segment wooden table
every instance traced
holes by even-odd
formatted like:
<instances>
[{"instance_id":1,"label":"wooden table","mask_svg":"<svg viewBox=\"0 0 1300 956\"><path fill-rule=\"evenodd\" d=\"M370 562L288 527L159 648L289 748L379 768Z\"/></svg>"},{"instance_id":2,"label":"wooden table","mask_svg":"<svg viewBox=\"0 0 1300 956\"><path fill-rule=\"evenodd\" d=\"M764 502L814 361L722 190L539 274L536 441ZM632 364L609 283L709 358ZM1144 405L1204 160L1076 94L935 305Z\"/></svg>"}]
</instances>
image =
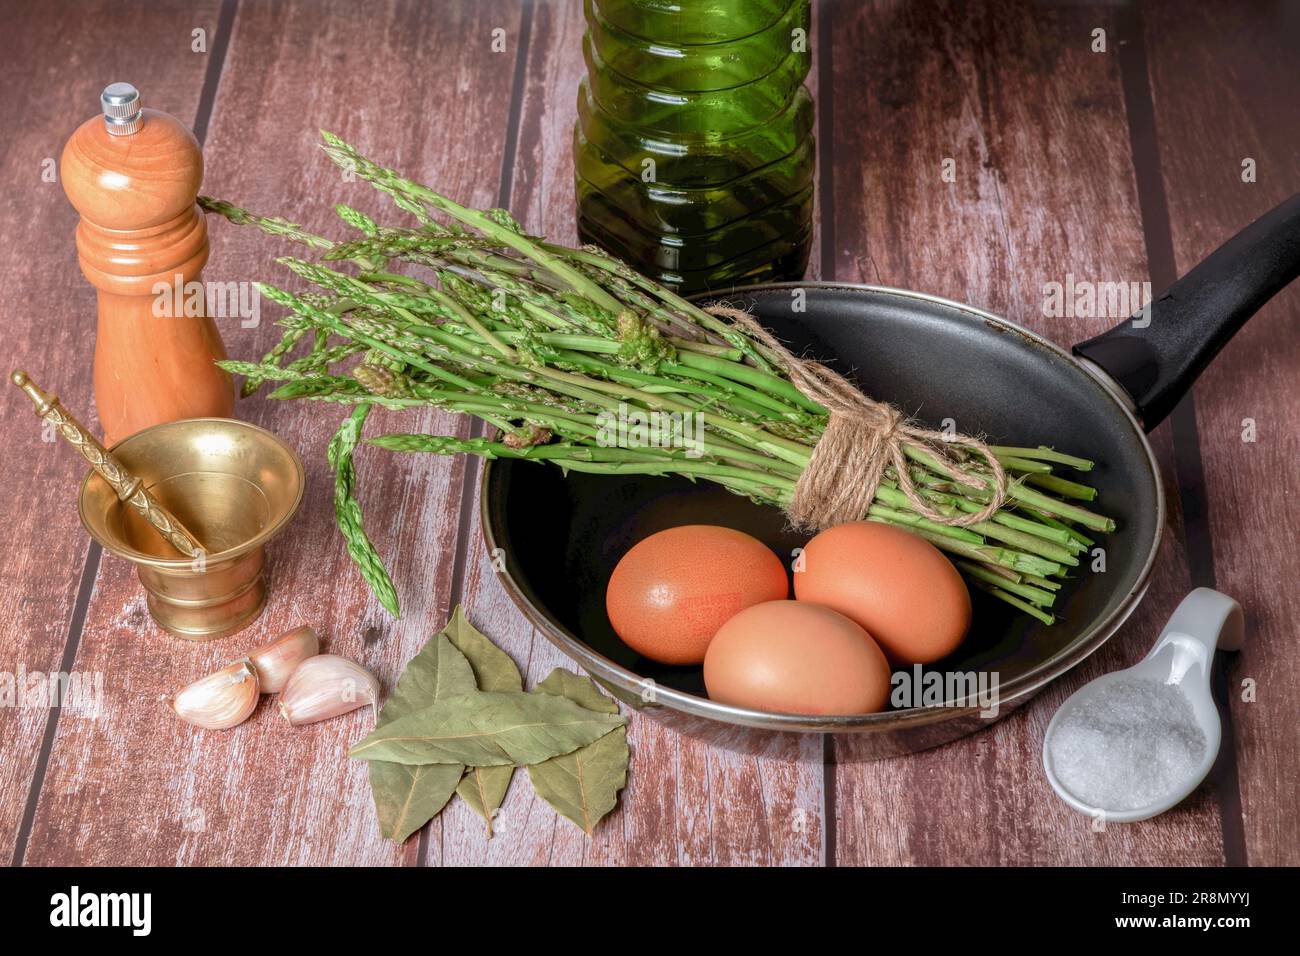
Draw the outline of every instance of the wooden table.
<instances>
[{"instance_id":1,"label":"wooden table","mask_svg":"<svg viewBox=\"0 0 1300 956\"><path fill-rule=\"evenodd\" d=\"M934 751L884 762L855 762L853 740L789 738L761 756L738 756L632 717L633 771L619 810L588 839L515 780L490 842L467 806L453 803L421 836L398 848L377 836L364 767L342 753L362 731L362 715L294 731L266 706L236 733L200 733L171 718L158 698L265 639L305 620L387 684L459 601L534 681L564 661L506 599L479 544L474 461L362 453L359 464L369 527L403 594L404 618L389 620L353 570L332 521L324 446L339 417L337 408L247 400L237 411L300 447L309 470L306 506L272 551L272 604L254 628L213 645L182 645L152 627L132 569L88 542L73 508L79 460L46 441L17 389L0 389L7 486L0 508L11 545L0 553L0 673L75 672L103 678L99 716L34 706L0 708L0 851L25 864L1272 864L1300 862L1300 649L1300 516L1300 288L1283 292L1229 346L1154 440L1167 480L1171 524L1148 597L1132 620L1093 658L993 729ZM1067 345L1106 328L1113 320L1044 317L1046 282L1151 280L1157 291L1231 233L1300 187L1300 10L1289 4L843 2L816 6L810 85L818 102L820 228L808 277L917 288L993 310ZM205 192L328 230L336 201L378 212L384 202L364 185L346 183L313 145L320 126L468 204L509 206L533 232L574 240L570 146L583 24L578 0L543 2L83 2L31 0L7 12L0 72L14 96L0 152L7 187L0 195L2 320L11 360L89 415L94 294L75 268L74 213L45 170L108 81L129 79L150 104L192 122L207 155ZM1086 679L1139 658L1182 595L1197 584L1222 588L1247 608L1247 646L1220 677L1231 714L1222 758L1210 781L1182 806L1154 821L1096 831L1051 794L1038 763L1043 728L1057 705ZM281 246L257 233L213 221L209 280L272 278ZM278 336L269 305L259 328L220 323L232 355L255 358ZM412 425L464 434L468 422L425 410Z\"/></svg>"}]
</instances>

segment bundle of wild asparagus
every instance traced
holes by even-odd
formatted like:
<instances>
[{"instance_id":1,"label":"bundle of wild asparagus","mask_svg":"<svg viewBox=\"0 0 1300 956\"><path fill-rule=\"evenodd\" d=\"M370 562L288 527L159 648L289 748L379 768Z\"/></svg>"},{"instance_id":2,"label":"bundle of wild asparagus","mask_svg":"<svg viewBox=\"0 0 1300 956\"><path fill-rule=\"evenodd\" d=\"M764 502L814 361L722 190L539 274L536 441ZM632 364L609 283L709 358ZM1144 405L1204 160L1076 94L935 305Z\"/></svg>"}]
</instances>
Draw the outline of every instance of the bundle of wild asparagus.
<instances>
[{"instance_id":1,"label":"bundle of wild asparagus","mask_svg":"<svg viewBox=\"0 0 1300 956\"><path fill-rule=\"evenodd\" d=\"M397 594L362 526L352 458L370 407L433 406L478 417L498 430L492 439L396 433L365 439L365 444L394 451L542 460L576 471L610 474L680 475L707 479L759 502L786 507L828 421L825 409L794 386L778 354L745 330L689 302L594 248L570 249L527 235L504 209L472 210L368 160L339 138L324 132L325 150L336 163L370 183L416 220L412 228L384 227L349 206L335 207L340 218L360 235L349 241L335 242L280 219L257 216L226 202L200 197L204 209L321 251L320 262L288 257L276 260L318 289L297 294L262 283L261 294L288 309L282 340L258 363L227 361L222 367L245 376L245 395L269 381L282 382L271 397L334 402L356 406L330 443L337 522L365 578L389 612L398 614ZM1086 472L1093 464L1050 448L990 448L1010 476L1003 506L989 519L960 528L919 515L891 467L879 485L866 518L907 527L948 553L972 583L1047 624L1062 581L1094 542L1086 532L1114 530L1113 521L1074 502L1094 499L1094 489L1052 473L1056 465ZM950 465L920 446L907 445L908 476L931 510L953 516L977 514L989 503L993 482L958 482ZM655 431L680 427L682 416L699 416L705 441L691 448ZM636 418L644 441L606 441L610 415ZM961 465L966 474L989 474L973 455Z\"/></svg>"}]
</instances>

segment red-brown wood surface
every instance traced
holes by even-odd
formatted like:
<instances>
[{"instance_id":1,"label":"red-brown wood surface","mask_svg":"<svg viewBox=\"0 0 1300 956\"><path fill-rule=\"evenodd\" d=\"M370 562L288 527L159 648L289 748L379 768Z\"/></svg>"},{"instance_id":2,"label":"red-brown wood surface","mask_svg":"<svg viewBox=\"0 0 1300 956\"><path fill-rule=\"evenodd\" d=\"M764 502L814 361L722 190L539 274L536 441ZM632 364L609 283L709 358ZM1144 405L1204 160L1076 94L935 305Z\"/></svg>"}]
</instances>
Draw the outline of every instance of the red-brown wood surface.
<instances>
[{"instance_id":1,"label":"red-brown wood surface","mask_svg":"<svg viewBox=\"0 0 1300 956\"><path fill-rule=\"evenodd\" d=\"M23 368L94 428L91 371L95 323L95 293L79 273L73 237L78 217L64 196L56 177L60 150L77 125L98 110L98 94L106 83L128 74L153 94L149 104L193 122L204 80L207 58L188 53L190 31L196 26L216 24L218 2L168 2L111 14L112 3L54 2L7 8L0 43L0 73L5 89L21 96L20 114L0 138L0 162L6 186L0 193L4 248L0 256L0 282L8 292L0 302L7 368ZM80 580L90 547L76 517L75 487L84 468L76 454L51 442L24 395L7 384L0 391L0 437L11 464L0 511L11 544L0 555L0 671L17 681L62 670ZM4 705L0 711L0 858L8 859L15 849L51 712L50 707ZM89 717L67 717L93 726Z\"/></svg>"},{"instance_id":2,"label":"red-brown wood surface","mask_svg":"<svg viewBox=\"0 0 1300 956\"><path fill-rule=\"evenodd\" d=\"M1247 862L1259 865L1296 865L1300 860L1296 822L1300 817L1300 683L1296 671L1300 596L1293 584L1300 579L1300 518L1295 509L1300 490L1300 291L1292 286L1267 305L1223 351L1194 389L1215 586L1240 600L1247 615L1247 642L1229 674ZM1300 189L1300 152L1296 140L1296 105L1300 90L1300 17L1294 7L1280 20L1239 17L1222 7L1161 2L1150 5L1145 15L1149 70L1176 267L1181 274L1241 226ZM1254 182L1244 179L1246 159L1254 160Z\"/></svg>"},{"instance_id":3,"label":"red-brown wood surface","mask_svg":"<svg viewBox=\"0 0 1300 956\"><path fill-rule=\"evenodd\" d=\"M1021 323L1066 346L1101 332L1117 318L1045 318L1043 285L1074 275L1079 281L1142 281L1147 273L1117 55L1090 52L1092 28L1116 32L1114 13L1105 7L1034 8L1015 4L980 7L924 2L834 7L835 63L866 55L879 72L878 81L858 90L849 71L837 72L835 130L874 129L868 157L837 144L834 189L845 200L836 206L836 278L915 288L972 303ZM853 739L839 741L836 772L837 860L843 863L1221 863L1217 804L1208 790L1155 821L1094 832L1092 821L1071 811L1052 793L1041 770L1041 735L1054 710L1078 686L1100 673L1136 662L1189 586L1178 543L1176 507L1148 597L1117 638L1017 713L991 729L941 749L883 763L852 763ZM1169 442L1162 429L1155 441L1168 478ZM956 182L941 179L941 162L955 158ZM1165 488L1176 506L1177 487Z\"/></svg>"},{"instance_id":4,"label":"red-brown wood surface","mask_svg":"<svg viewBox=\"0 0 1300 956\"><path fill-rule=\"evenodd\" d=\"M809 864L821 860L823 799L820 737L787 738L761 757L743 756L680 736L649 719L634 719L628 735L633 757L629 783L618 808L589 841L533 794L530 787L517 781L500 812L497 836L488 844L478 838L483 826L465 804L454 805L444 813L444 827L454 826L471 837L431 850L428 862L521 862L647 864ZM585 67L573 51L579 49L584 25L579 4L542 4L535 8L511 205L526 228L560 242L575 242L571 148L577 85ZM552 667L567 664L564 656L527 625L502 588L481 543L476 487L472 520L463 542L469 560L463 602L483 618L480 623L526 668L526 680L541 680Z\"/></svg>"},{"instance_id":5,"label":"red-brown wood surface","mask_svg":"<svg viewBox=\"0 0 1300 956\"><path fill-rule=\"evenodd\" d=\"M300 449L309 474L304 509L273 547L269 609L251 629L213 644L192 646L168 639L149 623L134 572L121 561L105 558L75 666L106 673L104 712L99 720L60 723L27 853L28 863L399 863L415 857L416 841L396 848L377 834L364 765L343 755L368 720L364 711L302 731L290 728L266 702L238 734L205 733L174 720L157 698L300 622L316 626L329 650L355 657L391 685L402 665L446 617L464 460L358 454L358 471L370 531L403 587L404 618L392 623L355 572L334 528L325 444L345 412L337 407L269 403L259 399L241 403L237 413L284 436ZM315 146L318 126L330 129L402 168L434 172L445 189L479 206L495 202L497 175L506 132L512 56L491 52L492 28L518 29L518 6L455 5L434 19L408 3L240 5L207 140L205 190L340 235L330 209L341 200L378 214L384 201L363 183L349 183ZM295 251L251 231L213 220L209 280L283 279L270 257ZM255 359L279 338L269 303L259 328L243 330L237 320L221 323L232 355ZM410 417L410 427L429 430L465 428L465 423L427 411ZM419 89L417 111L395 109ZM427 82L429 63L437 63L442 83Z\"/></svg>"},{"instance_id":6,"label":"red-brown wood surface","mask_svg":"<svg viewBox=\"0 0 1300 956\"><path fill-rule=\"evenodd\" d=\"M787 737L756 757L681 736L639 715L631 720L632 770L618 809L589 838L551 811L519 772L487 840L481 820L460 800L402 848L378 837L364 767L343 755L367 724L363 713L294 731L266 704L235 733L204 733L174 721L158 698L301 621L316 625L328 647L371 666L387 687L456 602L517 661L530 683L569 663L513 607L483 551L477 517L476 462L360 451L358 461L367 526L396 579L405 614L394 623L362 584L334 527L324 446L344 413L340 406L244 400L236 414L271 428L301 450L308 472L307 500L291 531L272 546L271 605L252 629L208 646L168 639L150 623L132 568L89 548L71 507L80 468L70 452L44 442L22 395L5 388L0 427L19 468L4 507L12 544L0 561L0 673L66 668L104 678L98 716L0 706L0 850L29 863L644 864L1297 863L1298 829L1295 683L1296 471L1300 357L1293 335L1300 297L1290 290L1230 345L1196 390L1197 433L1155 432L1170 508L1168 531L1148 598L1116 637L1089 661L994 728L938 750L883 762L857 762L852 740L833 741L834 765L826 765L820 736ZM1137 13L1107 4L893 2L817 4L810 82L821 114L820 235L808 276L910 287L974 303L1069 345L1114 320L1045 318L1042 287L1049 281L1142 281L1158 270L1162 235L1179 272L1300 184L1294 110L1298 54L1294 20L1270 5L1245 12L1212 4L1142 3ZM571 133L581 64L582 5L564 0L369 4L214 2L111 6L27 2L8 15L0 68L9 88L33 89L0 149L10 187L0 200L4 321L14 360L89 419L93 292L75 269L74 212L41 171L111 79L136 82L150 104L206 129L204 191L335 235L334 202L398 218L367 185L346 181L315 147L318 126L336 131L372 155L474 206L508 204L529 230L573 242ZM1207 577L1247 605L1248 647L1230 669L1234 764L1181 806L1152 822L1097 830L1052 795L1040 770L1041 734L1056 705L1086 679L1140 657L1182 594ZM283 280L272 256L296 252L290 244L212 220L211 281ZM219 320L229 353L254 359L279 337L267 302L256 328ZM1159 154L1147 157L1129 141L1136 94L1153 104ZM401 429L466 433L468 422L429 411L402 415ZM1152 182L1167 196L1167 224L1150 221ZM1204 488L1188 485L1188 455L1203 466ZM192 29L207 29L208 54L191 52ZM1257 160L1258 182L1241 182L1242 158ZM1244 418L1257 421L1258 442L1241 442ZM1239 699L1244 678L1255 680L1256 702ZM1107 52L1093 52L1094 29L1106 30ZM955 159L955 183L941 178L944 159ZM505 50L493 52L493 29L504 30Z\"/></svg>"}]
</instances>

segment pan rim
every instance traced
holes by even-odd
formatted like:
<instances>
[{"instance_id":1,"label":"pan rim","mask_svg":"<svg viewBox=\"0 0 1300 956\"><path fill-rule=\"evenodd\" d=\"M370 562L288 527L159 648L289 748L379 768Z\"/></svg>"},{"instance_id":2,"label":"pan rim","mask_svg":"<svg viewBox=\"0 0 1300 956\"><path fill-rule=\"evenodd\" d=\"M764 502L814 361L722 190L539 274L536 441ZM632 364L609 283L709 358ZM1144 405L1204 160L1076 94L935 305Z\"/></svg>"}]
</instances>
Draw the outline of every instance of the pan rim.
<instances>
[{"instance_id":1,"label":"pan rim","mask_svg":"<svg viewBox=\"0 0 1300 956\"><path fill-rule=\"evenodd\" d=\"M877 293L940 305L1023 336L1061 358L1084 374L1126 419L1146 455L1156 494L1155 531L1138 577L1116 608L1063 649L1026 673L998 687L997 713L985 719L992 723L1083 662L1105 644L1131 616L1147 592L1165 528L1166 505L1160 469L1147 435L1120 387L1093 363L1086 363L1029 328L975 306L927 293L881 285L817 280L765 283L691 297L713 301L771 291L799 288ZM774 713L727 705L661 685L639 675L599 653L534 607L505 564L495 572L508 596L533 627L592 676L639 699L642 707L668 706L672 710L733 725L780 732L848 733L884 734L981 713L978 706L962 706L961 702L934 707L909 708L869 714L832 716ZM485 459L479 479L479 513L481 533L490 555L497 553L498 543L489 520L487 490L494 462Z\"/></svg>"}]
</instances>

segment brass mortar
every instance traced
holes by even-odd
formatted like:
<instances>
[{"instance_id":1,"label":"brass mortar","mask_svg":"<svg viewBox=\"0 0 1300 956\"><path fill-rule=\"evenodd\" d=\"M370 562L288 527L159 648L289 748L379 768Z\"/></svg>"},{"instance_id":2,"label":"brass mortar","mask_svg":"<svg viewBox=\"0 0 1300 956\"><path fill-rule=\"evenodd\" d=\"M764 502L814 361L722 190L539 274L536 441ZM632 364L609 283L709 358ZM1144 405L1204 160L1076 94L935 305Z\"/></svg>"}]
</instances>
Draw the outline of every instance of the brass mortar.
<instances>
[{"instance_id":1,"label":"brass mortar","mask_svg":"<svg viewBox=\"0 0 1300 956\"><path fill-rule=\"evenodd\" d=\"M209 641L232 634L253 622L266 604L267 586L264 570L264 545L287 525L300 505L304 488L303 466L297 453L279 438L260 427L232 419L198 418L160 424L134 433L110 449L126 469L143 480L149 491L204 543L208 552L189 559L173 548L140 516L123 505L113 487L92 469L81 482L78 510L85 529L109 552L133 562L147 594L148 610L157 624L172 635L188 640Z\"/></svg>"}]
</instances>

